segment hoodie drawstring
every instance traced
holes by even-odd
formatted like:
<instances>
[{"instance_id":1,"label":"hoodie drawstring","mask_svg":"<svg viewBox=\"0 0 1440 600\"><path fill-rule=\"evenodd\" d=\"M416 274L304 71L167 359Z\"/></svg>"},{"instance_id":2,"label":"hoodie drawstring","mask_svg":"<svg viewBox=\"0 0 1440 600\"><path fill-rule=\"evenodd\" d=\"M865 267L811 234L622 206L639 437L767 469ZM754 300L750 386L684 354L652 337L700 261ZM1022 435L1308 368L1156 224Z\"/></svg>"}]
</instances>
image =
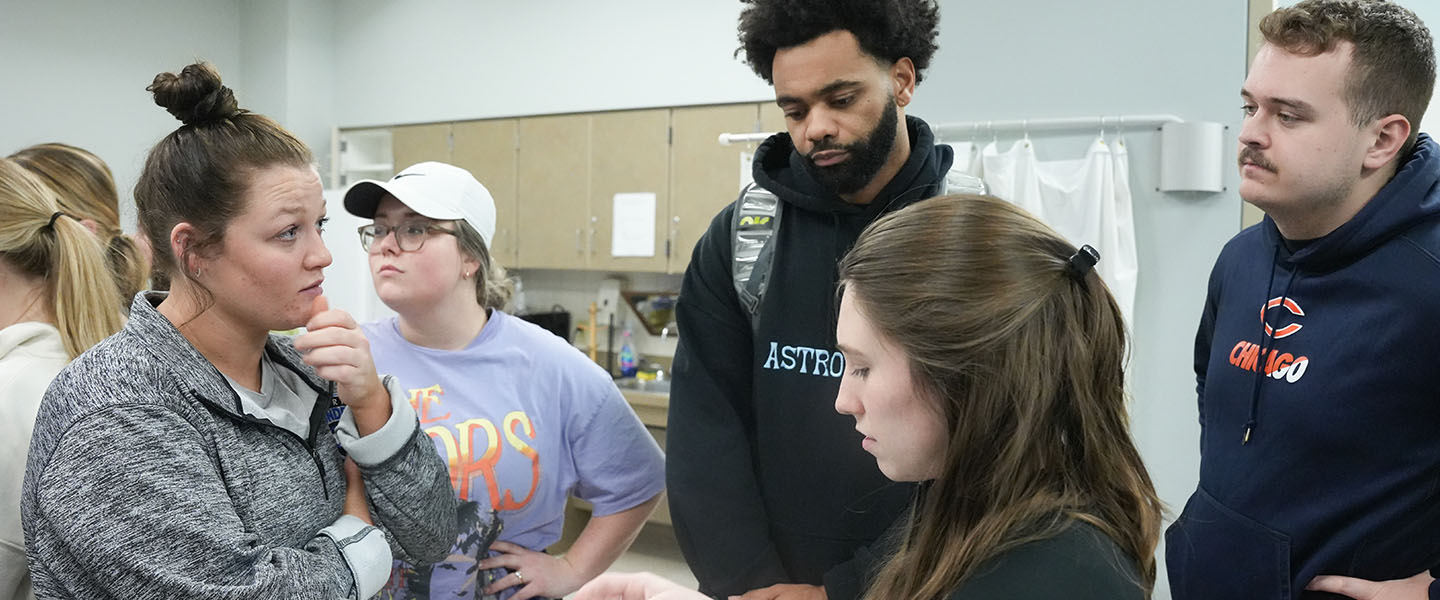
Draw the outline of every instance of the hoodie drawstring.
<instances>
[{"instance_id":1,"label":"hoodie drawstring","mask_svg":"<svg viewBox=\"0 0 1440 600\"><path fill-rule=\"evenodd\" d=\"M1276 244L1272 259L1271 272L1267 283L1265 296L1262 300L1262 325L1260 338L1261 342L1254 375L1251 400L1248 419L1245 424L1241 445L1248 444L1257 425L1259 397L1263 378L1268 375L1265 371L1266 355L1273 350L1274 342L1273 335L1268 331L1273 331L1268 324L1268 305L1270 300L1269 295L1274 283L1275 273L1279 261L1280 245ZM1296 272L1292 271L1287 281L1284 291L1280 297L1282 305L1291 290L1296 278ZM1265 345L1268 340L1269 346Z\"/></svg>"}]
</instances>

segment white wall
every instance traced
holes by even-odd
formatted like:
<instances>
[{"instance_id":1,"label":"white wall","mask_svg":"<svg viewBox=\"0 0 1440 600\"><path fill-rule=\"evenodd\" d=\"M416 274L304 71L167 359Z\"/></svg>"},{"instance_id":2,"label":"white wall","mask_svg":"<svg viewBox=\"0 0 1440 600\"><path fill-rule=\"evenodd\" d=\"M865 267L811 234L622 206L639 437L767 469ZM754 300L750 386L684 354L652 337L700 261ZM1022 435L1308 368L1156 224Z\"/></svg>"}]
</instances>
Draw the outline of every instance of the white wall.
<instances>
[{"instance_id":1,"label":"white wall","mask_svg":"<svg viewBox=\"0 0 1440 600\"><path fill-rule=\"evenodd\" d=\"M335 89L337 124L349 127L628 108L766 100L774 97L771 90L732 55L737 46L735 26L741 3L717 0L628 0L624 2L596 2L588 0L547 0L542 2L354 0L337 9Z\"/></svg>"},{"instance_id":2,"label":"white wall","mask_svg":"<svg viewBox=\"0 0 1440 600\"><path fill-rule=\"evenodd\" d=\"M180 123L152 102L145 88L157 72L177 70L200 58L215 64L242 107L271 116L311 146L323 171L328 169L330 132L335 122L333 87L334 25L333 0L145 0L118 2L103 0L0 0L0 56L11 57L0 64L4 93L0 93L0 156L39 142L59 141L90 149L107 162L114 172L121 201L122 225L128 230L134 230L133 186L150 148Z\"/></svg>"},{"instance_id":3,"label":"white wall","mask_svg":"<svg viewBox=\"0 0 1440 600\"><path fill-rule=\"evenodd\" d=\"M120 191L123 226L133 228L132 188L149 148L180 123L153 102L145 89L157 72L177 70L199 58L211 60L243 99L237 3L233 0L146 0L119 2L108 0L0 0L0 69L0 156L33 144L56 141L77 145L95 152L113 168Z\"/></svg>"},{"instance_id":4,"label":"white wall","mask_svg":"<svg viewBox=\"0 0 1440 600\"><path fill-rule=\"evenodd\" d=\"M1413 11L1427 25L1436 43L1437 54L1440 54L1440 29L1440 1L1432 0L1403 0L1398 3ZM1426 115L1422 120L1420 129L1433 135L1440 134L1440 94L1436 94L1432 100Z\"/></svg>"},{"instance_id":5,"label":"white wall","mask_svg":"<svg viewBox=\"0 0 1440 600\"><path fill-rule=\"evenodd\" d=\"M258 82L251 86L233 86L238 103L244 108L278 119L282 117L288 105L289 92L285 75L289 52L288 43L289 21L287 0L252 0L237 4L239 19L236 28L240 41L240 80Z\"/></svg>"},{"instance_id":6,"label":"white wall","mask_svg":"<svg viewBox=\"0 0 1440 600\"><path fill-rule=\"evenodd\" d=\"M287 87L290 91L285 120L280 121L309 145L314 153L322 175L328 172L330 161L330 137L336 121L337 97L335 93L334 62L336 52L334 34L336 13L334 0L290 0L290 61L287 73Z\"/></svg>"},{"instance_id":7,"label":"white wall","mask_svg":"<svg viewBox=\"0 0 1440 600\"><path fill-rule=\"evenodd\" d=\"M245 0L239 3L241 18L240 23L242 79L256 84L235 89L243 107L269 116L303 140L311 148L322 175L329 172L331 133L334 123L334 9L334 0Z\"/></svg>"}]
</instances>

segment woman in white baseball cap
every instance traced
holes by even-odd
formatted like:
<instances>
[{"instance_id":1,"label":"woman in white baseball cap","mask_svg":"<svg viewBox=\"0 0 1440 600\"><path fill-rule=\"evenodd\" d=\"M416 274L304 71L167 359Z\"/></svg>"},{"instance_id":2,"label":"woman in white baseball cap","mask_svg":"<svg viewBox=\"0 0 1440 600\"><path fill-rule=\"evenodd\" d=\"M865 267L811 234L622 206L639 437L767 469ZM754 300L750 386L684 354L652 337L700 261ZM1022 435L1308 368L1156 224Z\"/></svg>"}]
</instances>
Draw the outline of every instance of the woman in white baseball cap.
<instances>
[{"instance_id":1,"label":"woman in white baseball cap","mask_svg":"<svg viewBox=\"0 0 1440 600\"><path fill-rule=\"evenodd\" d=\"M419 567L399 562L388 589L391 598L470 597L503 598L564 597L606 569L628 547L657 503L664 486L663 454L603 370L564 340L502 311L512 289L502 268L491 259L489 249L496 222L492 196L468 171L445 163L423 162L407 168L388 181L360 181L347 192L344 203L348 212L374 221L358 229L378 295L398 316L363 326L378 367L397 376L421 416L422 425L449 462L452 480L461 501L460 534L447 562ZM574 545L561 557L543 551L560 538L567 500L572 494L594 505L593 516Z\"/></svg>"}]
</instances>

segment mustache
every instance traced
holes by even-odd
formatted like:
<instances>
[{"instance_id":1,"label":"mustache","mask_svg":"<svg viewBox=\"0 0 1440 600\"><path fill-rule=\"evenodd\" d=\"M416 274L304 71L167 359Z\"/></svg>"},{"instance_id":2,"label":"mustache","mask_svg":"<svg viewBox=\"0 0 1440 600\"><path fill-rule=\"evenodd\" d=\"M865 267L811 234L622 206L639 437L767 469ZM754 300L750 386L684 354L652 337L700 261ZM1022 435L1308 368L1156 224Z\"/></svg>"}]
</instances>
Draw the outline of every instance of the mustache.
<instances>
[{"instance_id":1,"label":"mustache","mask_svg":"<svg viewBox=\"0 0 1440 600\"><path fill-rule=\"evenodd\" d=\"M1241 147L1237 163L1242 169L1246 163L1252 163L1264 169L1278 173L1278 169L1257 150L1249 146L1243 146Z\"/></svg>"},{"instance_id":2,"label":"mustache","mask_svg":"<svg viewBox=\"0 0 1440 600\"><path fill-rule=\"evenodd\" d=\"M804 156L813 162L815 155L821 152L834 150L849 151L854 150L853 145L848 145L842 144L828 139L816 144L812 151Z\"/></svg>"}]
</instances>

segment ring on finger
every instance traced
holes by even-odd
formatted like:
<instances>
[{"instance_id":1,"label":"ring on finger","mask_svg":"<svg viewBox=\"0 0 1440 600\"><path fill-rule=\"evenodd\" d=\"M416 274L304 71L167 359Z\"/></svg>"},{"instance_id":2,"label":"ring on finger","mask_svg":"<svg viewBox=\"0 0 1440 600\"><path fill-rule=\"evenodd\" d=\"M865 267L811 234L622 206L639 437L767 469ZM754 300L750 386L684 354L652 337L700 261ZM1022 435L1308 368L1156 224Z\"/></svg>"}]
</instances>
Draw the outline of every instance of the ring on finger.
<instances>
[{"instance_id":1,"label":"ring on finger","mask_svg":"<svg viewBox=\"0 0 1440 600\"><path fill-rule=\"evenodd\" d=\"M525 582L525 579L523 575L520 570L516 570L513 574L515 575L519 582L522 586Z\"/></svg>"}]
</instances>

